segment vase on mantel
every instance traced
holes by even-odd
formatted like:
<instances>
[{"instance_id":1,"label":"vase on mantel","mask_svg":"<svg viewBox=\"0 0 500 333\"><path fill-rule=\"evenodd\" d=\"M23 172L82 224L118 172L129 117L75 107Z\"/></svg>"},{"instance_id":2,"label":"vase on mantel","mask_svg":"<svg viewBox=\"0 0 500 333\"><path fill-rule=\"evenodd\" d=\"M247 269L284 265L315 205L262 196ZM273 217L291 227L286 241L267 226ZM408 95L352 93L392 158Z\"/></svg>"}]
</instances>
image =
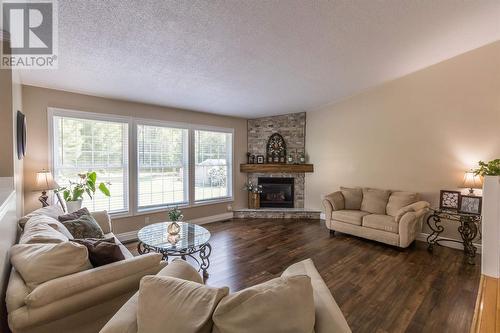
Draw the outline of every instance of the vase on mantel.
<instances>
[{"instance_id":1,"label":"vase on mantel","mask_svg":"<svg viewBox=\"0 0 500 333\"><path fill-rule=\"evenodd\" d=\"M249 192L248 201L249 199L248 205L250 209L256 209L260 208L260 195L259 193Z\"/></svg>"}]
</instances>

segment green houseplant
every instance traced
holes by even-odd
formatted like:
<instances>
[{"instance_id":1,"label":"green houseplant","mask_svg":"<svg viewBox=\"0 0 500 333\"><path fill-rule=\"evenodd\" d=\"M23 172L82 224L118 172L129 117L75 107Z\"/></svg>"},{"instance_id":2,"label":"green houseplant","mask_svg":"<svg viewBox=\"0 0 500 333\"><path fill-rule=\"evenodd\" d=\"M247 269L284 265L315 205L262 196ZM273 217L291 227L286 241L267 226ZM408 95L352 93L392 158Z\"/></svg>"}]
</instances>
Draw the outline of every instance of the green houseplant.
<instances>
[{"instance_id":1,"label":"green houseplant","mask_svg":"<svg viewBox=\"0 0 500 333\"><path fill-rule=\"evenodd\" d=\"M110 197L110 191L108 187L109 183L102 182L97 185L97 176L96 172L92 171L90 172L78 174L79 180L78 182L70 181L70 185L66 187L62 187L57 190L57 192L61 192L66 203L67 208L68 212L73 212L81 208L84 195L87 194L91 200L93 198L97 189L106 196Z\"/></svg>"},{"instance_id":2,"label":"green houseplant","mask_svg":"<svg viewBox=\"0 0 500 333\"><path fill-rule=\"evenodd\" d=\"M483 177L486 176L500 176L500 159L495 159L488 162L479 161L478 163L479 167L478 168L474 170L475 175L479 175Z\"/></svg>"}]
</instances>

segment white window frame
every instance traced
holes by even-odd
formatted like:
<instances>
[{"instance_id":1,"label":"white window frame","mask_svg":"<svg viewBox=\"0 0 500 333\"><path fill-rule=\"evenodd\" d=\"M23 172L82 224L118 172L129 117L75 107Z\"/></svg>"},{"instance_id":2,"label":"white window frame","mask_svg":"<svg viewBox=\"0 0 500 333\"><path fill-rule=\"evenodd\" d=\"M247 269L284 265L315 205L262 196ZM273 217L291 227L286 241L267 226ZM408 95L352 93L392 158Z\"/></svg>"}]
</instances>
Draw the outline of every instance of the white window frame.
<instances>
[{"instance_id":1,"label":"white window frame","mask_svg":"<svg viewBox=\"0 0 500 333\"><path fill-rule=\"evenodd\" d=\"M128 151L127 162L125 166L124 185L125 190L124 193L125 209L121 211L109 213L113 216L128 216L131 209L130 194L130 152L131 138L130 134L131 128L131 124L130 117L106 114L95 113L57 108L47 108L48 120L49 142L48 157L50 170L54 175L55 163L53 154L54 144L54 117L61 117L102 121L106 121L127 124L128 132L127 137Z\"/></svg>"},{"instance_id":2,"label":"white window frame","mask_svg":"<svg viewBox=\"0 0 500 333\"><path fill-rule=\"evenodd\" d=\"M120 122L128 124L128 160L125 181L126 179L126 189L125 194L127 206L127 211L113 213L109 214L115 218L120 217L135 216L158 212L162 212L170 208L175 205L164 205L139 209L138 204L138 184L139 180L138 173L138 158L137 125L148 125L152 126L180 128L188 130L188 139L187 148L188 164L187 181L184 183L187 188L188 203L183 205L177 205L181 208L187 208L196 207L234 201L234 182L235 174L234 170L235 166L234 145L234 128L228 128L179 122L166 121L147 118L141 118L104 113L98 113L60 108L51 107L47 108L48 120L48 136L49 142L48 157L50 170L54 173L54 164L53 157L54 141L53 134L55 116L116 122ZM211 199L195 201L195 152L194 131L196 130L209 131L227 133L231 134L231 168L229 168L228 185L228 196Z\"/></svg>"},{"instance_id":3,"label":"white window frame","mask_svg":"<svg viewBox=\"0 0 500 333\"><path fill-rule=\"evenodd\" d=\"M232 201L233 199L234 170L234 129L216 127L204 126L193 126L192 130L191 141L192 155L190 160L192 164L193 175L192 188L193 195L192 202L199 205L204 204L208 204L222 202ZM230 152L231 156L230 161L230 168L228 168L228 182L227 186L228 190L228 195L226 196L208 199L199 200L195 200L195 146L194 133L196 130L203 131L218 132L220 133L231 134L231 148Z\"/></svg>"}]
</instances>

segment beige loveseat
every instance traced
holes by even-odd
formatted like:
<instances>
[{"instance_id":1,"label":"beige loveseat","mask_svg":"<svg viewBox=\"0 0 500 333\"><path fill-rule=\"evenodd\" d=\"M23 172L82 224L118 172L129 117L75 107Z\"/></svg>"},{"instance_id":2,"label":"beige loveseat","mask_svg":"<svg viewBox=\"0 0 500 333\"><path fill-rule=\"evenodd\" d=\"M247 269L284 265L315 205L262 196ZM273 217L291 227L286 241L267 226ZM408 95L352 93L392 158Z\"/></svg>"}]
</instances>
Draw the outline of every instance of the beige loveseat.
<instances>
[{"instance_id":1,"label":"beige loveseat","mask_svg":"<svg viewBox=\"0 0 500 333\"><path fill-rule=\"evenodd\" d=\"M419 194L412 192L395 191L367 188L348 188L342 187L339 191L329 194L324 198L323 203L325 210L325 224L332 234L337 231L377 241L404 248L408 247L415 239L421 228L420 218L428 211L429 203L424 201L419 201Z\"/></svg>"},{"instance_id":2,"label":"beige loveseat","mask_svg":"<svg viewBox=\"0 0 500 333\"><path fill-rule=\"evenodd\" d=\"M315 267L311 259L307 259L292 265L285 270L282 275L284 277L295 275L306 275L310 277L313 291L313 296L315 311L314 333L349 333L351 331L339 307L332 296L328 288ZM99 333L138 333L137 317L138 307L138 293L136 293L113 317ZM180 260L175 260L157 274L160 276L167 276L199 283L203 283L202 279L195 269L184 261ZM161 316L169 316L159 308L156 315ZM271 328L265 332L279 331Z\"/></svg>"},{"instance_id":3,"label":"beige loveseat","mask_svg":"<svg viewBox=\"0 0 500 333\"><path fill-rule=\"evenodd\" d=\"M165 266L161 254L151 254L135 257L115 238L124 256L125 260L94 268L90 268L79 272L50 280L30 288L16 270L12 269L6 294L6 301L9 325L13 333L57 333L61 332L84 333L96 333L138 289L140 280L144 275L155 274ZM64 213L57 206L50 206L38 210L22 218L19 222L21 237L25 226L29 219L34 218L30 225L35 221L49 221ZM105 234L106 238L114 237L109 216L106 212L97 212L92 214ZM42 234L38 239L44 239Z\"/></svg>"}]
</instances>

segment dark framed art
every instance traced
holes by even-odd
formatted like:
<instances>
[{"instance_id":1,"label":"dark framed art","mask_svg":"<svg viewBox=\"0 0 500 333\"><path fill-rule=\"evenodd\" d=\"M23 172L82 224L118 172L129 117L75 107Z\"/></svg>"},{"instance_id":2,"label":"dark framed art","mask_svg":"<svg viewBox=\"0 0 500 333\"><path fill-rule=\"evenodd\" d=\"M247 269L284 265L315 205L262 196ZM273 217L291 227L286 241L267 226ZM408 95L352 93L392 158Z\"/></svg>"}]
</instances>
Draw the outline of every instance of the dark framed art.
<instances>
[{"instance_id":1,"label":"dark framed art","mask_svg":"<svg viewBox=\"0 0 500 333\"><path fill-rule=\"evenodd\" d=\"M468 195L461 195L460 198L458 211L461 213L480 215L481 214L482 202L482 197L478 196Z\"/></svg>"},{"instance_id":2,"label":"dark framed art","mask_svg":"<svg viewBox=\"0 0 500 333\"><path fill-rule=\"evenodd\" d=\"M442 209L454 210L458 210L459 206L460 194L462 194L458 191L441 190L440 193L440 204L439 208Z\"/></svg>"},{"instance_id":3,"label":"dark framed art","mask_svg":"<svg viewBox=\"0 0 500 333\"><path fill-rule=\"evenodd\" d=\"M264 156L262 155L257 155L256 158L256 163L259 164L264 164Z\"/></svg>"},{"instance_id":4,"label":"dark framed art","mask_svg":"<svg viewBox=\"0 0 500 333\"><path fill-rule=\"evenodd\" d=\"M16 129L16 140L17 156L19 160L23 159L26 153L26 136L27 138L26 129L26 119L25 115L21 112L17 110Z\"/></svg>"}]
</instances>

